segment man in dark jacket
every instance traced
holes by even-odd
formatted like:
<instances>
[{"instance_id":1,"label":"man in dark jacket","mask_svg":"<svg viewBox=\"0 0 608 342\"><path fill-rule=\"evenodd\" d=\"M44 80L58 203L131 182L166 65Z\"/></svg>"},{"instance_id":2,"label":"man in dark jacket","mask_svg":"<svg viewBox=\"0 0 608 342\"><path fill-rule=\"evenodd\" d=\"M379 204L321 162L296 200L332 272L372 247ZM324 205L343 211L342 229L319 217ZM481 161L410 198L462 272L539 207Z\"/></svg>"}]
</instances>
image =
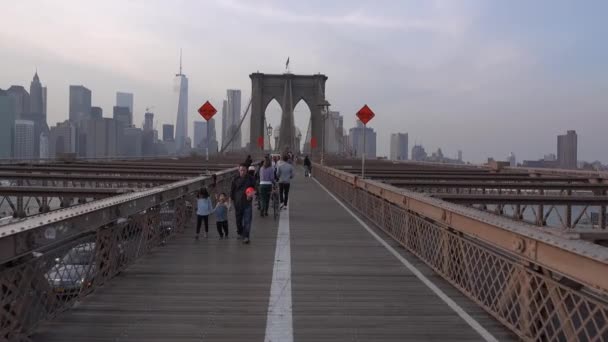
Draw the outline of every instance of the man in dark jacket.
<instances>
[{"instance_id":1,"label":"man in dark jacket","mask_svg":"<svg viewBox=\"0 0 608 342\"><path fill-rule=\"evenodd\" d=\"M239 238L242 238L244 243L249 243L249 239L252 219L252 197L246 194L246 190L251 187L255 189L255 180L252 176L248 174L246 165L242 163L239 167L239 176L235 177L232 182L231 187L230 197L235 209L237 231Z\"/></svg>"}]
</instances>

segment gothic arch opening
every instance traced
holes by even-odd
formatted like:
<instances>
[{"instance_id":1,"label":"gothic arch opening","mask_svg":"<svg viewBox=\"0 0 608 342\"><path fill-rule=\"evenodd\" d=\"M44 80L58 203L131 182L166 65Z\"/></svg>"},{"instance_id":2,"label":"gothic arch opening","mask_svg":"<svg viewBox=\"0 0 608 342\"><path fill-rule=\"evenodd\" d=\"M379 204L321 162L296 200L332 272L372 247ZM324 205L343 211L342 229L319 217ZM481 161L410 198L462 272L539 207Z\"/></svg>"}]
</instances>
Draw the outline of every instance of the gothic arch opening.
<instances>
[{"instance_id":1,"label":"gothic arch opening","mask_svg":"<svg viewBox=\"0 0 608 342\"><path fill-rule=\"evenodd\" d=\"M282 113L282 109L277 99L273 98L268 104L265 109L264 113L266 130L266 134L268 134L268 126L270 125L272 132L270 139L265 138L265 150L270 150L273 152L277 152L278 142L280 130L281 117ZM266 146L266 141L268 141L269 146Z\"/></svg>"},{"instance_id":2,"label":"gothic arch opening","mask_svg":"<svg viewBox=\"0 0 608 342\"><path fill-rule=\"evenodd\" d=\"M312 113L310 105L304 98L300 98L296 104L293 111L294 117L295 128L296 146L296 153L307 153L305 147L310 146L310 139L311 121ZM305 146L307 141L309 145Z\"/></svg>"}]
</instances>

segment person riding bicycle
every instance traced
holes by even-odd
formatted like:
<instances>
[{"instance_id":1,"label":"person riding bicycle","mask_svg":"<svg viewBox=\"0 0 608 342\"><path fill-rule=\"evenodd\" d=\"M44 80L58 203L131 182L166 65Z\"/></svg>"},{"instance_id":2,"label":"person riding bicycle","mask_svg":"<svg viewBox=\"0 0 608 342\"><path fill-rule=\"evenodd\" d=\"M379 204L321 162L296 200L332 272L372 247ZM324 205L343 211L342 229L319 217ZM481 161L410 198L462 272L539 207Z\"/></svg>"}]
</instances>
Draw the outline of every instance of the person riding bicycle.
<instances>
[{"instance_id":1,"label":"person riding bicycle","mask_svg":"<svg viewBox=\"0 0 608 342\"><path fill-rule=\"evenodd\" d=\"M265 156L263 164L259 171L260 182L261 208L261 216L268 216L268 213L270 196L273 186L275 183L274 169L272 166L269 156Z\"/></svg>"}]
</instances>

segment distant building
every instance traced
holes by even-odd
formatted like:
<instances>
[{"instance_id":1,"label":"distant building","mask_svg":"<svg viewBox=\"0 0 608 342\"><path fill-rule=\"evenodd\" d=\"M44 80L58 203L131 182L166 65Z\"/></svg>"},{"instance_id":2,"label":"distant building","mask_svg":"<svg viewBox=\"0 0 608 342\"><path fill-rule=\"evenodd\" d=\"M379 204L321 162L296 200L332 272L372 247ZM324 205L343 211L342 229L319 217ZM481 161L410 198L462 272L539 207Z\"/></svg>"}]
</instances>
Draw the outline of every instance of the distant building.
<instances>
[{"instance_id":1,"label":"distant building","mask_svg":"<svg viewBox=\"0 0 608 342\"><path fill-rule=\"evenodd\" d=\"M121 155L127 157L142 157L142 143L143 133L142 129L137 128L133 127L123 128L123 141L121 144Z\"/></svg>"},{"instance_id":2,"label":"distant building","mask_svg":"<svg viewBox=\"0 0 608 342\"><path fill-rule=\"evenodd\" d=\"M74 85L70 85L69 90L69 120L76 123L89 118L91 114L91 91L82 85L78 86Z\"/></svg>"},{"instance_id":3,"label":"distant building","mask_svg":"<svg viewBox=\"0 0 608 342\"><path fill-rule=\"evenodd\" d=\"M22 86L13 85L8 89L6 90L6 94L12 98L14 103L14 113L15 119L23 119L23 116L30 113L30 96L26 89Z\"/></svg>"},{"instance_id":4,"label":"distant building","mask_svg":"<svg viewBox=\"0 0 608 342\"><path fill-rule=\"evenodd\" d=\"M194 148L202 148L204 142L206 145L207 129L207 122L201 121L194 121L194 129L193 144Z\"/></svg>"},{"instance_id":5,"label":"distant building","mask_svg":"<svg viewBox=\"0 0 608 342\"><path fill-rule=\"evenodd\" d=\"M40 81L38 74L36 72L30 85L30 113L45 118L45 97L43 93L43 88Z\"/></svg>"},{"instance_id":6,"label":"distant building","mask_svg":"<svg viewBox=\"0 0 608 342\"><path fill-rule=\"evenodd\" d=\"M117 92L116 95L116 107L125 107L129 109L129 111L128 120L124 120L127 122L125 122L126 126L131 126L133 123L133 94L131 93L121 92Z\"/></svg>"},{"instance_id":7,"label":"distant building","mask_svg":"<svg viewBox=\"0 0 608 342\"><path fill-rule=\"evenodd\" d=\"M186 140L188 137L187 112L188 104L188 78L182 73L181 54L180 52L180 69L178 74L176 74L176 89L178 89L178 97L177 112L175 128L175 138L178 151L185 150Z\"/></svg>"},{"instance_id":8,"label":"distant building","mask_svg":"<svg viewBox=\"0 0 608 342\"><path fill-rule=\"evenodd\" d=\"M523 167L536 168L558 168L559 164L557 160L553 161L543 160L545 159L542 159L538 160L525 160L521 163Z\"/></svg>"},{"instance_id":9,"label":"distant building","mask_svg":"<svg viewBox=\"0 0 608 342\"><path fill-rule=\"evenodd\" d=\"M118 134L119 126L115 119L108 118L104 118L100 119L93 119L85 121L81 125L81 132L80 138L84 135L85 143L84 142L85 151L82 157L92 158L113 157L118 155Z\"/></svg>"},{"instance_id":10,"label":"distant building","mask_svg":"<svg viewBox=\"0 0 608 342\"><path fill-rule=\"evenodd\" d=\"M427 158L427 154L423 146L421 145L414 145L412 149L411 155L411 159L414 161L425 161Z\"/></svg>"},{"instance_id":11,"label":"distant building","mask_svg":"<svg viewBox=\"0 0 608 342\"><path fill-rule=\"evenodd\" d=\"M390 147L390 160L408 160L408 133L395 133L391 134Z\"/></svg>"},{"instance_id":12,"label":"distant building","mask_svg":"<svg viewBox=\"0 0 608 342\"><path fill-rule=\"evenodd\" d=\"M365 127L358 119L357 126L350 129L349 132L349 144L354 156L357 157L362 156L363 151L364 147L363 143L364 137L364 130L365 132L365 153L366 157L372 158L376 158L376 132L369 126Z\"/></svg>"},{"instance_id":13,"label":"distant building","mask_svg":"<svg viewBox=\"0 0 608 342\"><path fill-rule=\"evenodd\" d=\"M518 166L517 165L516 157L515 156L513 152L511 152L507 158L508 163L509 161L509 166L514 167Z\"/></svg>"},{"instance_id":14,"label":"distant building","mask_svg":"<svg viewBox=\"0 0 608 342\"><path fill-rule=\"evenodd\" d=\"M222 147L226 145L230 137L228 137L228 124L229 120L227 112L227 101L223 100L221 111L222 119L222 126L221 143Z\"/></svg>"},{"instance_id":15,"label":"distant building","mask_svg":"<svg viewBox=\"0 0 608 342\"><path fill-rule=\"evenodd\" d=\"M343 118L338 111L330 111L325 121L325 128L324 132L325 138L325 153L330 154L336 154L341 153L344 149L343 145L344 141L344 137ZM296 137L299 135L296 131ZM299 148L300 145L296 144Z\"/></svg>"},{"instance_id":16,"label":"distant building","mask_svg":"<svg viewBox=\"0 0 608 342\"><path fill-rule=\"evenodd\" d=\"M573 130L568 130L566 135L558 135L557 142L557 155L560 168L569 169L577 169L577 133Z\"/></svg>"},{"instance_id":17,"label":"distant building","mask_svg":"<svg viewBox=\"0 0 608 342\"><path fill-rule=\"evenodd\" d=\"M76 131L76 126L72 122L68 121L63 122L58 124L50 129L49 138L49 158L55 158L65 153L76 153L76 142L77 138Z\"/></svg>"},{"instance_id":18,"label":"distant building","mask_svg":"<svg viewBox=\"0 0 608 342\"><path fill-rule=\"evenodd\" d=\"M224 103L225 107L222 108L223 131L222 144L225 145L234 135L234 138L230 144L226 149L229 151L236 151L242 149L242 139L241 132L237 129L240 122L241 108L241 90L235 89L227 89L227 99ZM224 122L224 117L226 118Z\"/></svg>"},{"instance_id":19,"label":"distant building","mask_svg":"<svg viewBox=\"0 0 608 342\"><path fill-rule=\"evenodd\" d=\"M34 144L35 140L34 135L35 130L34 126L34 122L29 120L15 120L14 137L14 158L19 159L34 159Z\"/></svg>"},{"instance_id":20,"label":"distant building","mask_svg":"<svg viewBox=\"0 0 608 342\"><path fill-rule=\"evenodd\" d=\"M39 158L44 159L48 159L49 157L49 134L45 132L42 132L39 139L40 146L39 147Z\"/></svg>"},{"instance_id":21,"label":"distant building","mask_svg":"<svg viewBox=\"0 0 608 342\"><path fill-rule=\"evenodd\" d=\"M463 154L462 150L458 150L458 161L462 162L463 160Z\"/></svg>"},{"instance_id":22,"label":"distant building","mask_svg":"<svg viewBox=\"0 0 608 342\"><path fill-rule=\"evenodd\" d=\"M546 154L543 159L546 161L557 161L557 157L556 154L550 153L551 154Z\"/></svg>"},{"instance_id":23,"label":"distant building","mask_svg":"<svg viewBox=\"0 0 608 342\"><path fill-rule=\"evenodd\" d=\"M154 128L153 122L154 118L154 114L150 112L146 112L144 116L144 123L143 127L144 131L152 131Z\"/></svg>"},{"instance_id":24,"label":"distant building","mask_svg":"<svg viewBox=\"0 0 608 342\"><path fill-rule=\"evenodd\" d=\"M5 91L0 91L0 159L7 159L11 158L13 154L14 132L14 123L16 118L14 97L9 96Z\"/></svg>"},{"instance_id":25,"label":"distant building","mask_svg":"<svg viewBox=\"0 0 608 342\"><path fill-rule=\"evenodd\" d=\"M174 141L174 125L168 124L164 124L163 127L163 133L162 140L166 142Z\"/></svg>"},{"instance_id":26,"label":"distant building","mask_svg":"<svg viewBox=\"0 0 608 342\"><path fill-rule=\"evenodd\" d=\"M91 113L90 118L93 119L97 119L99 120L103 118L103 109L100 107L91 107Z\"/></svg>"},{"instance_id":27,"label":"distant building","mask_svg":"<svg viewBox=\"0 0 608 342\"><path fill-rule=\"evenodd\" d=\"M128 107L114 106L113 109L113 119L120 123L125 127L131 127L132 125L131 117L131 113Z\"/></svg>"},{"instance_id":28,"label":"distant building","mask_svg":"<svg viewBox=\"0 0 608 342\"><path fill-rule=\"evenodd\" d=\"M210 154L217 152L218 148L218 142L216 137L215 120L216 119L212 119L208 121L194 121L194 133L193 148L201 150L201 152L205 152L205 150L208 146ZM209 140L207 140L207 133L209 133ZM209 128L207 127L209 124Z\"/></svg>"}]
</instances>

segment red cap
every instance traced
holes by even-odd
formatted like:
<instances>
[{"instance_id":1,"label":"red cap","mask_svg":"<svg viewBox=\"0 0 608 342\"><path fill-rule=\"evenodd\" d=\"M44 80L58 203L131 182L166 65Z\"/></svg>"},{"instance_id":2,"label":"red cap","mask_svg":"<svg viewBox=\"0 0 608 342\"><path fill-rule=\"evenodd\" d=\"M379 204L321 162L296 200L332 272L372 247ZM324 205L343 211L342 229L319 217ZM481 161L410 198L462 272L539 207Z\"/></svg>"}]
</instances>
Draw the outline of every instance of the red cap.
<instances>
[{"instance_id":1,"label":"red cap","mask_svg":"<svg viewBox=\"0 0 608 342\"><path fill-rule=\"evenodd\" d=\"M245 192L247 196L251 196L254 192L255 194L255 189L252 187L248 187Z\"/></svg>"}]
</instances>

